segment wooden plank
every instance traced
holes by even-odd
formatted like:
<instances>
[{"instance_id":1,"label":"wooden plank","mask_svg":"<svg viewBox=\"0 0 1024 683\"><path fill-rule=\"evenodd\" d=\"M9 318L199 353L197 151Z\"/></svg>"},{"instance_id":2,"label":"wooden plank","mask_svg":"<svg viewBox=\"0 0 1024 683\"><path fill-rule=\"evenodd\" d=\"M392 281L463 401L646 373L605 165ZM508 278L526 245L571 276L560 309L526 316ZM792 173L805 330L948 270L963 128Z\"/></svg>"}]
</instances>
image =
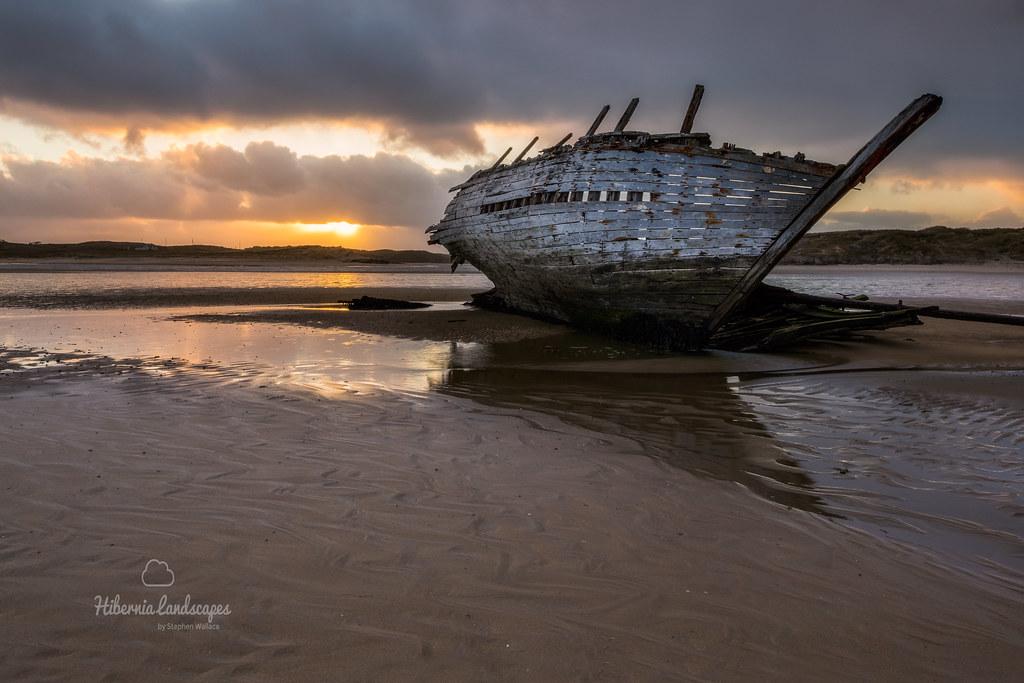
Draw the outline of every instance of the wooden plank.
<instances>
[{"instance_id":1,"label":"wooden plank","mask_svg":"<svg viewBox=\"0 0 1024 683\"><path fill-rule=\"evenodd\" d=\"M573 136L572 132L567 134L556 143L550 147L542 150L541 154L547 154L557 149L563 145Z\"/></svg>"},{"instance_id":2,"label":"wooden plank","mask_svg":"<svg viewBox=\"0 0 1024 683\"><path fill-rule=\"evenodd\" d=\"M757 225L739 221L728 224L709 224L706 218L691 218L683 221L677 220L652 219L648 221L626 220L614 220L603 222L568 221L560 223L549 223L542 221L518 221L514 223L491 226L488 231L496 239L512 240L532 233L543 234L557 233L565 236L570 244L574 236L588 235L595 241L612 238L622 231L636 232L638 236L646 236L652 239L662 237L694 239L774 239L786 225L785 220Z\"/></svg>"},{"instance_id":3,"label":"wooden plank","mask_svg":"<svg viewBox=\"0 0 1024 683\"><path fill-rule=\"evenodd\" d=\"M535 136L530 142L520 153L514 160L512 163L513 165L521 161L539 139L539 136Z\"/></svg>"},{"instance_id":4,"label":"wooden plank","mask_svg":"<svg viewBox=\"0 0 1024 683\"><path fill-rule=\"evenodd\" d=\"M778 235L785 227L793 212L773 211L765 212L749 211L732 213L684 211L674 214L669 212L642 210L634 206L622 211L601 211L585 208L573 210L572 205L550 205L551 212L541 213L529 212L542 207L525 207L514 210L518 214L501 217L497 214L490 214L485 221L479 217L452 221L436 227L434 233L437 238L450 237L466 231L485 233L492 239L510 239L539 230L549 233L554 232L568 236L572 234L589 233L597 240L615 230L631 229L642 230L660 230L696 236L698 230L716 237L720 234L729 239L755 238Z\"/></svg>"},{"instance_id":5,"label":"wooden plank","mask_svg":"<svg viewBox=\"0 0 1024 683\"><path fill-rule=\"evenodd\" d=\"M752 262L750 258L736 257L730 259L696 257L683 260L669 257L657 258L651 257L612 264L597 270L589 265L565 266L565 272L570 272L596 281L615 273L632 272L638 273L673 272L682 275L688 273L701 282L736 281L747 269ZM562 265L544 265L549 268L562 268Z\"/></svg>"},{"instance_id":6,"label":"wooden plank","mask_svg":"<svg viewBox=\"0 0 1024 683\"><path fill-rule=\"evenodd\" d=\"M702 149L688 154L679 154L644 151L601 150L597 152L574 152L573 162L600 164L615 162L625 162L632 165L643 164L661 165L684 164L698 164L712 168L743 170L767 174L774 173L784 173L802 177L823 179L828 177L828 173L814 173L804 169L788 167L776 159L756 157L740 160L732 160L724 159L711 152L715 151Z\"/></svg>"},{"instance_id":7,"label":"wooden plank","mask_svg":"<svg viewBox=\"0 0 1024 683\"><path fill-rule=\"evenodd\" d=\"M649 239L624 230L598 242L583 235L555 235L539 233L501 244L501 248L538 256L546 253L583 255L587 254L632 253L654 258L695 257L743 257L756 258L762 253L767 241L724 239L716 240L711 238L692 240L677 238Z\"/></svg>"},{"instance_id":8,"label":"wooden plank","mask_svg":"<svg viewBox=\"0 0 1024 683\"><path fill-rule=\"evenodd\" d=\"M714 214L713 219L724 220L728 219L735 220L749 214L753 219L784 215L791 219L807 202L808 198L766 193L744 197L710 192L697 188L674 193L664 193L655 200L610 201L594 200L561 201L521 206L481 213L480 207L472 206L458 209L457 214L447 216L439 225L446 226L457 223L470 224L478 221L484 223L509 219L527 215L540 216L570 212L587 212L595 221L606 217L597 214L611 214L634 213L638 216L664 214L666 218L670 216L688 217Z\"/></svg>"},{"instance_id":9,"label":"wooden plank","mask_svg":"<svg viewBox=\"0 0 1024 683\"><path fill-rule=\"evenodd\" d=\"M698 219L694 219L683 225L660 222L641 223L633 221L625 221L603 224L577 222L558 224L536 223L524 223L513 226L505 226L490 232L494 239L511 242L537 235L551 236L563 240L565 244L577 244L583 241L598 243L624 237L645 238L649 240L672 239L732 244L744 240L774 240L785 224L782 220L774 227L753 228L741 223L731 226L710 226Z\"/></svg>"},{"instance_id":10,"label":"wooden plank","mask_svg":"<svg viewBox=\"0 0 1024 683\"><path fill-rule=\"evenodd\" d=\"M536 162L530 165L506 168L463 189L460 198L467 202L476 197L494 194L506 195L528 188L557 183L559 187L566 188L569 183L599 182L602 177L622 173L635 177L640 174L649 178L660 178L666 183L713 178L739 188L744 182L772 182L783 184L805 185L812 189L821 185L823 178L811 178L786 171L775 170L771 173L764 173L764 167L729 167L707 163L700 159L675 159L656 161L639 155L626 159L597 158L585 160L573 155L558 158L543 164Z\"/></svg>"},{"instance_id":11,"label":"wooden plank","mask_svg":"<svg viewBox=\"0 0 1024 683\"><path fill-rule=\"evenodd\" d=\"M702 99L705 87L701 84L696 84L691 99L680 130L681 133L688 134L691 132L696 114Z\"/></svg>"},{"instance_id":12,"label":"wooden plank","mask_svg":"<svg viewBox=\"0 0 1024 683\"><path fill-rule=\"evenodd\" d=\"M620 118L614 129L614 133L621 133L629 122L639 102L639 98L634 97L628 104L626 109Z\"/></svg>"},{"instance_id":13,"label":"wooden plank","mask_svg":"<svg viewBox=\"0 0 1024 683\"><path fill-rule=\"evenodd\" d=\"M698 227L713 230L727 230L752 231L771 229L777 232L782 230L796 211L773 207L765 210L755 207L722 207L733 211L699 210L712 207L697 207L696 211L683 207L678 211L651 210L644 204L632 204L624 202L592 202L544 205L514 209L509 211L449 221L437 227L436 233L441 234L451 231L481 229L493 233L499 233L527 226L560 226L564 224L584 224L588 230L602 231L610 227L632 225L639 227L670 227L683 228ZM620 210L605 210L610 206L622 206Z\"/></svg>"},{"instance_id":14,"label":"wooden plank","mask_svg":"<svg viewBox=\"0 0 1024 683\"><path fill-rule=\"evenodd\" d=\"M712 334L735 308L743 302L770 271L788 252L800 237L804 234L847 192L865 179L868 174L909 136L931 117L941 106L942 98L930 93L918 98L895 117L859 151L851 159L845 167L840 169L792 221L773 244L766 251L716 311L707 324L706 329L708 335Z\"/></svg>"},{"instance_id":15,"label":"wooden plank","mask_svg":"<svg viewBox=\"0 0 1024 683\"><path fill-rule=\"evenodd\" d=\"M505 158L512 152L513 148L509 147L498 159L492 166L491 169L494 169L501 165Z\"/></svg>"},{"instance_id":16,"label":"wooden plank","mask_svg":"<svg viewBox=\"0 0 1024 683\"><path fill-rule=\"evenodd\" d=\"M621 174L639 177L660 179L665 182L678 182L682 179L708 178L721 182L739 181L741 185L746 182L803 186L810 191L819 188L827 179L822 177L812 178L786 171L776 171L768 174L762 169L733 168L702 164L693 160L677 163L666 163L644 162L637 160L602 160L598 163L584 165L569 162L563 170L577 177L599 178Z\"/></svg>"},{"instance_id":17,"label":"wooden plank","mask_svg":"<svg viewBox=\"0 0 1024 683\"><path fill-rule=\"evenodd\" d=\"M738 190L740 194L756 191L769 191L796 196L815 194L816 187L793 179L772 179L739 173L735 174L709 176L705 169L687 169L684 173L668 174L643 173L625 169L600 169L596 171L575 172L567 169L558 177L539 182L535 179L524 179L520 182L510 183L489 193L467 194L462 200L470 203L478 201L482 203L527 196L533 191L617 190L631 190L663 192L679 187L708 187L732 190Z\"/></svg>"},{"instance_id":18,"label":"wooden plank","mask_svg":"<svg viewBox=\"0 0 1024 683\"><path fill-rule=\"evenodd\" d=\"M489 194L467 195L455 204L455 210L464 215L475 215L483 205L529 197L540 192L636 191L657 194L650 201L668 201L681 196L692 196L697 193L712 194L717 200L746 201L753 197L762 199L805 201L810 199L814 191L793 183L779 183L714 179L696 174L690 174L684 177L662 177L651 175L640 175L624 172L582 176L566 172L560 174L555 182L537 184L528 179L506 185L502 191Z\"/></svg>"},{"instance_id":19,"label":"wooden plank","mask_svg":"<svg viewBox=\"0 0 1024 683\"><path fill-rule=\"evenodd\" d=\"M605 104L583 137L589 137L594 135L600 125L603 121L610 109L610 105Z\"/></svg>"},{"instance_id":20,"label":"wooden plank","mask_svg":"<svg viewBox=\"0 0 1024 683\"><path fill-rule=\"evenodd\" d=\"M768 173L761 167L754 168L726 167L710 164L704 164L697 160L675 163L634 160L604 160L591 164L578 164L573 160L565 166L564 171L578 178L600 178L624 173L633 176L660 179L664 182L679 182L683 179L710 179L722 182L781 184L801 186L806 190L814 190L823 185L826 177L811 177L786 171L778 170Z\"/></svg>"},{"instance_id":21,"label":"wooden plank","mask_svg":"<svg viewBox=\"0 0 1024 683\"><path fill-rule=\"evenodd\" d=\"M779 158L748 153L733 152L707 147L686 147L680 146L676 149L651 149L631 150L607 148L588 148L583 144L573 149L574 153L585 159L587 155L600 155L610 159L633 160L655 160L664 163L682 157L701 157L704 163L717 166L755 169L766 167L805 175L809 177L827 177L835 171L835 166L815 162L797 161L788 157Z\"/></svg>"}]
</instances>

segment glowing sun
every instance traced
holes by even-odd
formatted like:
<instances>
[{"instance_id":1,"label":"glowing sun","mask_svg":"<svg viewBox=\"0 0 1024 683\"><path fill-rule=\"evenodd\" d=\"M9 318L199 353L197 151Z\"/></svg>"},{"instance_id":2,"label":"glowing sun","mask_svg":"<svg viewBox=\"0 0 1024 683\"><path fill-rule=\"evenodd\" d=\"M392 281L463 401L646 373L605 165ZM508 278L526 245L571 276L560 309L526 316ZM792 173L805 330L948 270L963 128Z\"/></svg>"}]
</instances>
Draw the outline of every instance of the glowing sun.
<instances>
[{"instance_id":1,"label":"glowing sun","mask_svg":"<svg viewBox=\"0 0 1024 683\"><path fill-rule=\"evenodd\" d=\"M309 232L330 232L342 237L347 237L355 235L359 230L362 225L341 221L336 222L320 223L300 223L296 225L303 230Z\"/></svg>"}]
</instances>

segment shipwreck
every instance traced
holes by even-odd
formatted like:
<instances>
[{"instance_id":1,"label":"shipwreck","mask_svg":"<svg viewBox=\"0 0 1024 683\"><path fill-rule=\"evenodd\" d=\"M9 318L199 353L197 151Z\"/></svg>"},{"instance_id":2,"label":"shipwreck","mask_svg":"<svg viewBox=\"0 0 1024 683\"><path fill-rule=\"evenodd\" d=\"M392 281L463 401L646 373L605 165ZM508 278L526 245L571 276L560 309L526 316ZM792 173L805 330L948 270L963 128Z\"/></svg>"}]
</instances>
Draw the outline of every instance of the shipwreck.
<instances>
[{"instance_id":1,"label":"shipwreck","mask_svg":"<svg viewBox=\"0 0 1024 683\"><path fill-rule=\"evenodd\" d=\"M736 331L722 333L745 310L741 327L750 328L752 297L765 290L762 279L827 211L938 110L943 99L930 93L915 99L847 162L839 166L775 152L762 154L727 143L714 148L709 134L691 132L704 89L698 84L678 133L652 133L626 130L639 100L633 99L611 132L597 132L610 108L605 106L584 135L570 145L571 134L531 158L526 158L537 137L510 163L505 163L511 148L491 167L477 172L450 191L456 192L439 222L427 229L430 244L440 244L450 253L453 270L466 261L487 275L496 287L486 299L507 309L617 333L643 331L675 348L700 349L716 338L736 338ZM867 314L854 327L886 326L911 322L911 311Z\"/></svg>"}]
</instances>

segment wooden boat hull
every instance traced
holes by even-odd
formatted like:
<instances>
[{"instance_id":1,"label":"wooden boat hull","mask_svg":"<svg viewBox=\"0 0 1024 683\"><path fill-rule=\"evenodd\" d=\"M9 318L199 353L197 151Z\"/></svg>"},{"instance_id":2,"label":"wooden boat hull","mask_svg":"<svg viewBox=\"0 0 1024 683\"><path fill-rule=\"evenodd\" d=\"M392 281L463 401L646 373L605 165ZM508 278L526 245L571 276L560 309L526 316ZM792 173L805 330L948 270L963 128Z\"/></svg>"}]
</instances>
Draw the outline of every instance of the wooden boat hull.
<instances>
[{"instance_id":1,"label":"wooden boat hull","mask_svg":"<svg viewBox=\"0 0 1024 683\"><path fill-rule=\"evenodd\" d=\"M681 145L658 150L574 149L537 162L509 167L461 186L430 240L446 247L453 257L473 264L493 281L501 298L512 308L577 324L616 327L641 315L687 327L700 328L748 269L812 197L834 170L831 166L779 159L741 160Z\"/></svg>"},{"instance_id":2,"label":"wooden boat hull","mask_svg":"<svg viewBox=\"0 0 1024 683\"><path fill-rule=\"evenodd\" d=\"M856 166L839 167L776 154L762 155L729 146L712 148L706 134L655 135L617 132L583 138L573 146L555 147L535 158L480 172L458 187L440 222L430 228L430 243L443 245L452 255L453 268L467 261L491 278L499 298L512 309L588 327L619 329L653 324L677 346L698 347L745 294L828 207L863 177ZM911 105L854 158L867 173L880 159L871 144L888 145L883 156L938 108L939 97L925 96Z\"/></svg>"}]
</instances>

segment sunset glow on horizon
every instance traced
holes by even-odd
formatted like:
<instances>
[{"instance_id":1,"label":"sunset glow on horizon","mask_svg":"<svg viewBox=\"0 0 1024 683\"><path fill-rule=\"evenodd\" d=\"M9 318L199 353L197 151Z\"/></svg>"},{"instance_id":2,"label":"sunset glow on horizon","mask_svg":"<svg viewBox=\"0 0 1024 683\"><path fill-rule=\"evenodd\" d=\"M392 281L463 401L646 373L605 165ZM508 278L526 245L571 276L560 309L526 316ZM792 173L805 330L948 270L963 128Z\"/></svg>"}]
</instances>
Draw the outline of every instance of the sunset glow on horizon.
<instances>
[{"instance_id":1,"label":"sunset glow on horizon","mask_svg":"<svg viewBox=\"0 0 1024 683\"><path fill-rule=\"evenodd\" d=\"M339 237L351 237L357 234L361 226L357 224L350 223L343 221L337 221L328 223L316 224L307 224L299 223L295 226L307 232L322 233L333 233Z\"/></svg>"}]
</instances>

